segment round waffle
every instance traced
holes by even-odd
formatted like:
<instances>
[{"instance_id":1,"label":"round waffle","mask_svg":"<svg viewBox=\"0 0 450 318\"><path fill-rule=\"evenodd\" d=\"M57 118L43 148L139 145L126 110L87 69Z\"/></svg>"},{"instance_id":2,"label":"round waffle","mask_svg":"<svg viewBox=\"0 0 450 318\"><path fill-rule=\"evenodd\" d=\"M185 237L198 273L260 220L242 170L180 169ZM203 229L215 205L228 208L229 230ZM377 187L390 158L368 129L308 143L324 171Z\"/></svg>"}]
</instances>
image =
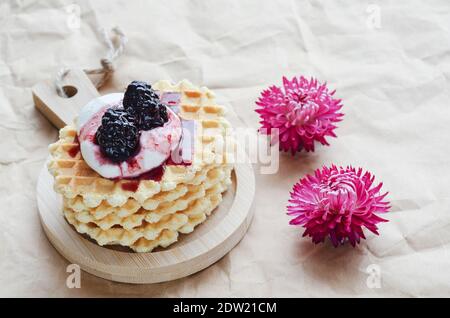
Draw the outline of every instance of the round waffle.
<instances>
[{"instance_id":1,"label":"round waffle","mask_svg":"<svg viewBox=\"0 0 450 318\"><path fill-rule=\"evenodd\" d=\"M220 202L224 191L228 188L233 164L234 138L230 132L230 124L223 116L226 108L216 104L214 94L205 87L199 88L186 81L173 85L166 81L160 81L151 86L160 93L161 101L165 102L191 127L193 150L190 164L169 164L165 166L159 179L149 180L112 180L103 178L88 166L81 156L75 126L69 125L61 129L59 140L49 146L50 156L48 168L54 179L54 190L63 195L64 207L64 214L68 222L79 232L89 236L101 245L110 244L118 244L130 247L137 252L147 252L158 246L167 246L176 241L179 233L189 233L209 215Z\"/></svg>"}]
</instances>

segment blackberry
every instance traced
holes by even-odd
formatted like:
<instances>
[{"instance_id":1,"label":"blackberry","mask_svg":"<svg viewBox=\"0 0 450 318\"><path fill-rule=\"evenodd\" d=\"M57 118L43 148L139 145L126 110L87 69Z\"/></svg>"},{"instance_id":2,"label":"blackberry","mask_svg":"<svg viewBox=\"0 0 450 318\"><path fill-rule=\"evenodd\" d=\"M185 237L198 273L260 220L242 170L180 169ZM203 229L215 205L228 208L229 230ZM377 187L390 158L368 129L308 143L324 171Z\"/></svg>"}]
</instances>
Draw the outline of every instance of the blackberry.
<instances>
[{"instance_id":1,"label":"blackberry","mask_svg":"<svg viewBox=\"0 0 450 318\"><path fill-rule=\"evenodd\" d=\"M96 141L104 155L115 162L119 162L124 161L133 155L138 147L139 141L139 130L136 124L136 118L125 110L120 108L109 108L102 117L102 124L98 129L95 136Z\"/></svg>"},{"instance_id":2,"label":"blackberry","mask_svg":"<svg viewBox=\"0 0 450 318\"><path fill-rule=\"evenodd\" d=\"M158 104L155 106L144 108L140 114L140 119L139 121L140 129L145 130L151 130L151 129L163 126L168 120L168 115L167 110L165 105L161 104Z\"/></svg>"},{"instance_id":3,"label":"blackberry","mask_svg":"<svg viewBox=\"0 0 450 318\"><path fill-rule=\"evenodd\" d=\"M150 101L154 101L156 104L159 100L159 97L151 87L151 85L141 81L134 81L129 84L127 88L124 96L123 103L125 109L134 108L139 108L143 107L146 102Z\"/></svg>"},{"instance_id":4,"label":"blackberry","mask_svg":"<svg viewBox=\"0 0 450 318\"><path fill-rule=\"evenodd\" d=\"M137 81L133 81L127 88L124 96L123 103L125 110L136 117L138 128L141 130L149 130L154 128L163 126L168 120L168 116L166 106L160 103L160 99L150 85L144 82Z\"/></svg>"}]
</instances>

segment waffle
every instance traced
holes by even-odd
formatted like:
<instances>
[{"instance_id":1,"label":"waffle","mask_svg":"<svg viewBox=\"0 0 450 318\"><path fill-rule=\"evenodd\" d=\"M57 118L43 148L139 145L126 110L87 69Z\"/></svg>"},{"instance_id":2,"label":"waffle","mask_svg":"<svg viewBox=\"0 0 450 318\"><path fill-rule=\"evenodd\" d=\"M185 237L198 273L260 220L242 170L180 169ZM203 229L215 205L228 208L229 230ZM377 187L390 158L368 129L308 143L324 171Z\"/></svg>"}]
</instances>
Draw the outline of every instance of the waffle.
<instances>
[{"instance_id":1,"label":"waffle","mask_svg":"<svg viewBox=\"0 0 450 318\"><path fill-rule=\"evenodd\" d=\"M106 200L102 200L99 202L94 202L86 200L83 196L78 195L73 198L67 198L67 204L74 210L78 212L85 210L92 210L98 215L97 218L101 218L113 211L117 211L125 208L121 215L125 216L137 211L141 206L148 210L153 210L157 208L159 204L176 200L184 195L188 192L189 187L196 186L208 180L214 179L218 177L218 175L222 169L230 169L230 166L226 165L220 166L206 166L203 171L198 172L193 179L185 183L178 184L173 190L167 191L161 191L148 199L141 203L130 197L124 204L117 206L112 205Z\"/></svg>"},{"instance_id":2,"label":"waffle","mask_svg":"<svg viewBox=\"0 0 450 318\"><path fill-rule=\"evenodd\" d=\"M166 80L161 80L152 85L153 88L161 92L177 92L181 94L180 99L180 106L179 113L182 118L190 120L216 119L224 116L226 112L225 106L217 105L215 101L215 94L205 87L197 87L188 81L184 80L176 84L173 84Z\"/></svg>"},{"instance_id":3,"label":"waffle","mask_svg":"<svg viewBox=\"0 0 450 318\"><path fill-rule=\"evenodd\" d=\"M231 174L234 158L234 139L231 133L229 122L224 118L225 108L216 104L214 94L205 87L197 88L186 80L174 85L166 81L160 81L151 86L159 92L161 98L179 98L174 109L182 119L194 121L194 151L191 165L166 165L160 180L111 180L103 178L88 166L81 156L75 125L69 125L60 130L59 140L49 146L50 156L48 168L54 179L54 190L63 195L63 212L66 219L80 233L88 235L100 245L108 245L117 244L129 247L138 252L147 252L159 246L165 247L177 241L179 233L191 233L198 224L202 223L222 200L222 194L231 183Z\"/></svg>"},{"instance_id":4,"label":"waffle","mask_svg":"<svg viewBox=\"0 0 450 318\"><path fill-rule=\"evenodd\" d=\"M104 230L92 222L81 222L77 217L77 213L67 207L64 207L64 214L68 222L73 225L78 232L82 234L86 234L93 239L100 245L116 245L129 246L134 250L140 252L148 252L157 246L161 246L165 247L177 240L178 236L177 232L184 233L189 233L193 231L195 226L203 222L206 218L218 205L222 199L222 193L227 189L228 185L231 181L228 179L207 190L204 196L193 201L182 211L166 215L160 218L158 222L151 223L146 221L144 218L139 221L139 225L128 229L121 226L115 226L108 229Z\"/></svg>"},{"instance_id":5,"label":"waffle","mask_svg":"<svg viewBox=\"0 0 450 318\"><path fill-rule=\"evenodd\" d=\"M183 234L187 234L193 231L196 226L203 222L220 203L222 200L222 194L218 194L208 198L204 203L207 207L204 213L189 217L188 222L176 231L170 230L163 230L158 237L154 240L148 240L143 237L140 238L136 241L130 246L134 251L139 252L151 252L155 248L159 246L163 247L167 247L171 244L176 242L178 238L178 232Z\"/></svg>"},{"instance_id":6,"label":"waffle","mask_svg":"<svg viewBox=\"0 0 450 318\"><path fill-rule=\"evenodd\" d=\"M86 208L79 210L75 209L71 199L64 198L64 206L74 212L76 220L83 223L92 223L99 227L103 230L107 230L114 226L119 225L126 229L131 229L140 225L144 220L149 223L153 223L158 222L166 216L172 214L185 210L193 201L203 198L209 189L216 187L222 183L222 187L227 185L230 181L231 169L217 168L210 171L208 179L200 185L192 185L186 186L187 191L181 196L174 200L160 202L157 208L153 209L146 209L136 204L125 205L121 207L100 206L93 209Z\"/></svg>"},{"instance_id":7,"label":"waffle","mask_svg":"<svg viewBox=\"0 0 450 318\"><path fill-rule=\"evenodd\" d=\"M80 146L76 141L76 129L72 126L67 126L60 130L60 139L49 147L51 158L48 164L48 169L55 179L54 190L68 198L82 197L85 205L92 207L98 206L104 201L114 207L122 206L131 198L136 200L139 204L144 205L147 200L160 193L175 190L179 184L195 184L201 181L208 169L224 165L230 166L234 163L230 151L234 151L233 139L227 133L228 123L224 118L203 120L197 122L195 152L192 164L188 166L176 165L166 166L161 181L141 180L136 191L126 191L126 184L132 182L127 180L115 181L103 178L90 168L82 158L79 151L74 154L73 150ZM224 153L223 148L225 141L228 145Z\"/></svg>"}]
</instances>

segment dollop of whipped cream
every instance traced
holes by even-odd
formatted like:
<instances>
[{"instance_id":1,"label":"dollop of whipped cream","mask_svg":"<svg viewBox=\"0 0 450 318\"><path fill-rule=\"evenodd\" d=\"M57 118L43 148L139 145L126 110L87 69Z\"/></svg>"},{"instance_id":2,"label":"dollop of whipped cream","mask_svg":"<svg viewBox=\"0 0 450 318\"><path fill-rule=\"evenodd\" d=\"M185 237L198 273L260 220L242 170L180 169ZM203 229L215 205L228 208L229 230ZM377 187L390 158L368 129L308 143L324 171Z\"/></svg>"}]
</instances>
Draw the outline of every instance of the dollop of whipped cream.
<instances>
[{"instance_id":1,"label":"dollop of whipped cream","mask_svg":"<svg viewBox=\"0 0 450 318\"><path fill-rule=\"evenodd\" d=\"M101 124L103 114L111 107L121 106L124 94L122 93L115 93L99 97L92 100L82 108L77 121L77 130L81 153L85 161L89 166L103 177L111 179L130 178L135 178L153 169L162 165L171 155L174 150L178 147L182 134L182 127L180 118L167 106L168 120L163 126L146 131L141 131L138 152L127 160L119 163L114 162L102 154L100 147L95 141L95 135L98 128Z\"/></svg>"}]
</instances>

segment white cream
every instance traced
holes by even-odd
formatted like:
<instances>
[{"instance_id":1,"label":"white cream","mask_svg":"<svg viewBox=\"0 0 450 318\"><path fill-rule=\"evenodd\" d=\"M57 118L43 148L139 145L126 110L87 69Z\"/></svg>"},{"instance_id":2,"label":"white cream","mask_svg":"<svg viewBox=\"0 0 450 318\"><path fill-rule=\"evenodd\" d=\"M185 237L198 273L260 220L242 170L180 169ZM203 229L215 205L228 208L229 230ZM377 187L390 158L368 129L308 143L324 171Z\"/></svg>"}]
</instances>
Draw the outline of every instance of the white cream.
<instances>
[{"instance_id":1,"label":"white cream","mask_svg":"<svg viewBox=\"0 0 450 318\"><path fill-rule=\"evenodd\" d=\"M94 99L84 106L79 114L77 121L77 130L78 136L80 133L80 128L86 124L90 120L92 116L96 113L103 107L116 104L121 103L124 95L123 93L114 93L112 94L108 94Z\"/></svg>"},{"instance_id":2,"label":"white cream","mask_svg":"<svg viewBox=\"0 0 450 318\"><path fill-rule=\"evenodd\" d=\"M167 108L169 120L163 126L147 131L142 131L139 139L140 145L140 151L126 161L119 163L113 162L102 154L100 148L94 141L96 132L101 123L102 116L108 108L121 105L123 97L123 93L116 93L99 97L91 101L83 107L79 115L77 123L77 130L81 153L84 159L89 166L103 177L112 179L115 178L128 178L137 177L163 164L177 147L180 141L182 133L181 122L178 116L171 110Z\"/></svg>"}]
</instances>

